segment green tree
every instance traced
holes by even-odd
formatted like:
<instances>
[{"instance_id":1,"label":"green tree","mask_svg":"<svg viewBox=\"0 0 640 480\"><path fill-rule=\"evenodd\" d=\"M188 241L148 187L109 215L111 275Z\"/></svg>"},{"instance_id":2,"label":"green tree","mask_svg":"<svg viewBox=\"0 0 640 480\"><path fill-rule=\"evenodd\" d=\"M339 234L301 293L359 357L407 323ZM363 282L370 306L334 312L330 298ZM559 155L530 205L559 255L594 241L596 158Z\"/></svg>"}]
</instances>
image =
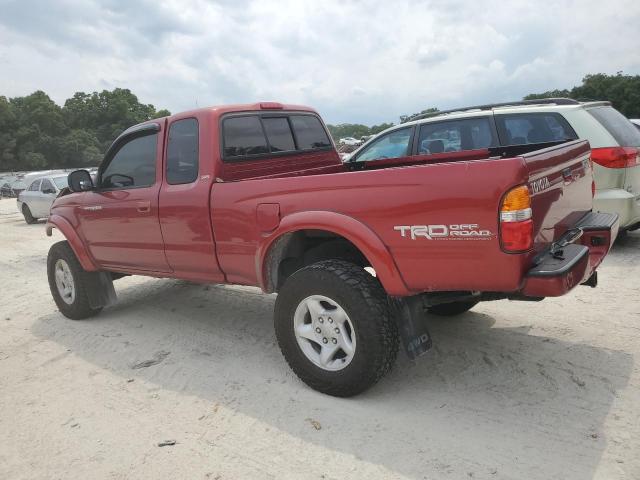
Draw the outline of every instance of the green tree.
<instances>
[{"instance_id":1,"label":"green tree","mask_svg":"<svg viewBox=\"0 0 640 480\"><path fill-rule=\"evenodd\" d=\"M60 107L44 92L38 91L23 97L8 98L0 96L0 171L23 170L97 165L114 138L130 126L151 119L171 115L167 109L157 111L153 105L140 103L135 95L130 90L117 88L111 91L106 90L91 93L77 92Z\"/></svg>"},{"instance_id":2,"label":"green tree","mask_svg":"<svg viewBox=\"0 0 640 480\"><path fill-rule=\"evenodd\" d=\"M6 97L0 95L0 171L6 171L14 169L16 165L16 143L15 132L17 128L17 122L13 106Z\"/></svg>"},{"instance_id":3,"label":"green tree","mask_svg":"<svg viewBox=\"0 0 640 480\"><path fill-rule=\"evenodd\" d=\"M409 121L414 117L418 115L422 115L427 114L440 112L438 108L431 107L414 114L410 115L401 115L400 118L400 123L405 123Z\"/></svg>"},{"instance_id":4,"label":"green tree","mask_svg":"<svg viewBox=\"0 0 640 480\"><path fill-rule=\"evenodd\" d=\"M629 118L640 118L640 75L625 75L622 71L614 75L609 75L600 73L587 75L583 78L581 85L574 87L570 90L554 90L541 93L527 95L524 100L558 97L567 97L582 101L589 100L606 100L612 102L612 106Z\"/></svg>"},{"instance_id":5,"label":"green tree","mask_svg":"<svg viewBox=\"0 0 640 480\"><path fill-rule=\"evenodd\" d=\"M570 90L561 90L555 89L557 90L546 91L548 92L530 94L524 97L524 100L536 100L550 98L568 98L571 94Z\"/></svg>"}]
</instances>

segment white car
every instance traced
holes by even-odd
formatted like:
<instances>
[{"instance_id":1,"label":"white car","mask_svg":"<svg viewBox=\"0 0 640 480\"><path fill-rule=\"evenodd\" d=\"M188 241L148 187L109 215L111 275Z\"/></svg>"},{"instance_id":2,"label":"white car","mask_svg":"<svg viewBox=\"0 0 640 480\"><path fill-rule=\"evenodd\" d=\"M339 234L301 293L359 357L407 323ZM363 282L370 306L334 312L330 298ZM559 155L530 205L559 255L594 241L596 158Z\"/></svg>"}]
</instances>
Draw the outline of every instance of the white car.
<instances>
[{"instance_id":1,"label":"white car","mask_svg":"<svg viewBox=\"0 0 640 480\"><path fill-rule=\"evenodd\" d=\"M338 143L341 144L345 145L356 146L362 143L358 140L352 137L343 137L345 138L340 138Z\"/></svg>"},{"instance_id":2,"label":"white car","mask_svg":"<svg viewBox=\"0 0 640 480\"><path fill-rule=\"evenodd\" d=\"M591 146L596 189L593 210L619 214L621 230L634 230L640 228L640 130L606 101L580 102L570 99L558 98L522 101L471 107L414 116L410 121L393 127L381 133L351 154L347 162L371 161L404 157L444 154L451 152L464 152L499 147L537 143L551 144L580 138L588 140Z\"/></svg>"},{"instance_id":3,"label":"white car","mask_svg":"<svg viewBox=\"0 0 640 480\"><path fill-rule=\"evenodd\" d=\"M640 131L640 119L630 119L631 123L633 123Z\"/></svg>"},{"instance_id":4,"label":"white car","mask_svg":"<svg viewBox=\"0 0 640 480\"><path fill-rule=\"evenodd\" d=\"M61 190L67 186L67 182L68 174L57 174L43 177L32 181L27 188L18 195L17 204L18 211L23 214L26 223L31 224L36 223L39 218L48 218L51 205Z\"/></svg>"}]
</instances>

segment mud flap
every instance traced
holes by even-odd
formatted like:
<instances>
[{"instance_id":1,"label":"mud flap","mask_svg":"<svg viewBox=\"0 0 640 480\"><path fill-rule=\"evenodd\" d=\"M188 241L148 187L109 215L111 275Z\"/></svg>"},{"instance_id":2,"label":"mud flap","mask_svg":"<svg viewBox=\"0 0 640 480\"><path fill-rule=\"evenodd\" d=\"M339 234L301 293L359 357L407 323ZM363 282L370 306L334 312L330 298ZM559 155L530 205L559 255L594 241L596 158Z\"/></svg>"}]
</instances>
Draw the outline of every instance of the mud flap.
<instances>
[{"instance_id":1,"label":"mud flap","mask_svg":"<svg viewBox=\"0 0 640 480\"><path fill-rule=\"evenodd\" d=\"M111 305L116 302L117 298L112 279L111 274L107 272L91 272L87 277L87 293L89 304L94 309Z\"/></svg>"},{"instance_id":2,"label":"mud flap","mask_svg":"<svg viewBox=\"0 0 640 480\"><path fill-rule=\"evenodd\" d=\"M432 346L432 340L428 331L425 325L423 303L421 297L409 297L398 300L399 306L397 317L398 326L404 348L407 355L412 360L426 353Z\"/></svg>"}]
</instances>

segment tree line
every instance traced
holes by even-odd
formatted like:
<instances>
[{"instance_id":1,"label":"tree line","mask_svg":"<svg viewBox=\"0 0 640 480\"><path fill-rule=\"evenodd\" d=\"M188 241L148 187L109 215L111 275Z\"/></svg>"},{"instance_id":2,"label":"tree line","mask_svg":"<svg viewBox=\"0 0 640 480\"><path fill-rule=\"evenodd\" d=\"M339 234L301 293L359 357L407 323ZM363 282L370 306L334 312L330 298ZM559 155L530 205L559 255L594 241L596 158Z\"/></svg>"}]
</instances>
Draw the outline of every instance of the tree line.
<instances>
[{"instance_id":1,"label":"tree line","mask_svg":"<svg viewBox=\"0 0 640 480\"><path fill-rule=\"evenodd\" d=\"M88 93L77 92L60 107L44 91L37 91L27 96L10 98L0 96L0 172L8 171L97 166L114 138L129 126L151 119L171 115L167 109L157 110L152 104L142 104L130 90L117 88L110 91ZM579 100L610 100L613 106L629 118L640 118L640 75L627 75L619 72L614 75L599 74L587 75L579 86L568 89L546 91L525 96L525 100L555 97L567 97ZM394 123L383 123L372 126L345 123L327 126L334 140L348 136L356 138L376 134L394 125ZM438 112L437 108L430 107L414 114L400 116L399 123L404 123L417 114Z\"/></svg>"},{"instance_id":2,"label":"tree line","mask_svg":"<svg viewBox=\"0 0 640 480\"><path fill-rule=\"evenodd\" d=\"M54 168L68 168L96 166L111 143L121 132L130 126L149 119L170 115L169 110L157 110L153 105L140 103L135 95L130 90L117 88L111 91L106 90L91 93L77 92L60 107L44 91L37 91L27 96L11 98L0 96L0 172L7 171L32 170Z\"/></svg>"}]
</instances>

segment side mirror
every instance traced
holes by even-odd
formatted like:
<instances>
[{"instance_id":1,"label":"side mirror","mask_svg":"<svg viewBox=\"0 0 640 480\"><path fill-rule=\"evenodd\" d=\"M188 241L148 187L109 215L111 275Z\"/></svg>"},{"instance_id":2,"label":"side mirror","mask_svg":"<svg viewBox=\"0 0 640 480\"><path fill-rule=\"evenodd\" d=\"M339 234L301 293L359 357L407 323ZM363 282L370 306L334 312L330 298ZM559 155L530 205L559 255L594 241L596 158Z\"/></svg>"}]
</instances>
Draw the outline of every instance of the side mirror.
<instances>
[{"instance_id":1,"label":"side mirror","mask_svg":"<svg viewBox=\"0 0 640 480\"><path fill-rule=\"evenodd\" d=\"M68 177L68 183L69 189L73 192L79 192L91 190L95 188L92 178L87 170L77 170L70 173Z\"/></svg>"}]
</instances>

